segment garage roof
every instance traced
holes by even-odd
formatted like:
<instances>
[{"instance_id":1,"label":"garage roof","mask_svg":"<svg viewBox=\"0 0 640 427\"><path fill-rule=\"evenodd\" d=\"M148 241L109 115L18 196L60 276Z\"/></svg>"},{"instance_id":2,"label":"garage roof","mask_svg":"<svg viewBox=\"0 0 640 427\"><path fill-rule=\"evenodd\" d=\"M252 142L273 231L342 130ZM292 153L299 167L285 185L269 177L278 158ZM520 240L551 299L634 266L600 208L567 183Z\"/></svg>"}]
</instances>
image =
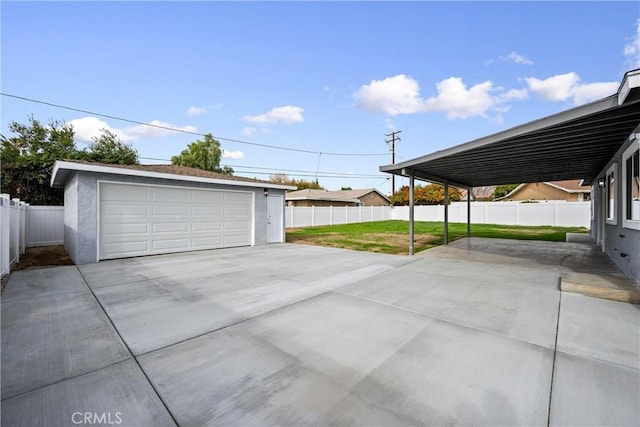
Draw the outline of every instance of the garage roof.
<instances>
[{"instance_id":1,"label":"garage roof","mask_svg":"<svg viewBox=\"0 0 640 427\"><path fill-rule=\"evenodd\" d=\"M601 100L553 115L457 146L393 165L380 166L380 171L398 175L411 176L433 182L450 184L463 187L474 187L490 185L582 179L589 185L640 123L640 69L627 72L617 93Z\"/></svg>"},{"instance_id":2,"label":"garage roof","mask_svg":"<svg viewBox=\"0 0 640 427\"><path fill-rule=\"evenodd\" d=\"M90 172L165 179L216 184L222 184L240 186L292 190L297 188L291 186L273 183L273 182L229 175L183 166L173 165L129 165L107 164L79 161L56 161L51 178L51 186L55 188L61 188L72 173L77 172Z\"/></svg>"}]
</instances>

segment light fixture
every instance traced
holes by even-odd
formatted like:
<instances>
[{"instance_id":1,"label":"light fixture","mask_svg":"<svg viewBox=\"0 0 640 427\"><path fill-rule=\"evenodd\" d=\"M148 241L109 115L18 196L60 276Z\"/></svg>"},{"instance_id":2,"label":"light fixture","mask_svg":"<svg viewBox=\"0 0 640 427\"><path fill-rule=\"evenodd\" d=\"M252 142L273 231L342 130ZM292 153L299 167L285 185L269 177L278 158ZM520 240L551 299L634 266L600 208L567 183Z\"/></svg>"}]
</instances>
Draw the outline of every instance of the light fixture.
<instances>
[{"instance_id":1,"label":"light fixture","mask_svg":"<svg viewBox=\"0 0 640 427\"><path fill-rule=\"evenodd\" d=\"M605 186L605 179L603 176L602 178L598 178L598 187L600 188L604 188Z\"/></svg>"},{"instance_id":2,"label":"light fixture","mask_svg":"<svg viewBox=\"0 0 640 427\"><path fill-rule=\"evenodd\" d=\"M264 196L267 197L269 196L269 190L265 188L264 191Z\"/></svg>"}]
</instances>

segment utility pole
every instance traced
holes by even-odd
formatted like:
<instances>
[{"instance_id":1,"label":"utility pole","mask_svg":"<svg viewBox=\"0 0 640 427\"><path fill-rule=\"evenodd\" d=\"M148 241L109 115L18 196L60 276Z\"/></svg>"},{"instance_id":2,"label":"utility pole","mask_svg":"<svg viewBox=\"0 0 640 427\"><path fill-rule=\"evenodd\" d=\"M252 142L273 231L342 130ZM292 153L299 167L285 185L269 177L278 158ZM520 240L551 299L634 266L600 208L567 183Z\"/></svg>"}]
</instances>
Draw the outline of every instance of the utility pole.
<instances>
[{"instance_id":1,"label":"utility pole","mask_svg":"<svg viewBox=\"0 0 640 427\"><path fill-rule=\"evenodd\" d=\"M402 132L403 131L393 131L392 133L384 135L391 138L384 141L389 145L389 147L391 152L392 160L392 164L395 164L395 145L396 141L400 142L401 138L396 135L398 134ZM392 174L392 196L395 192L395 176L396 175Z\"/></svg>"}]
</instances>

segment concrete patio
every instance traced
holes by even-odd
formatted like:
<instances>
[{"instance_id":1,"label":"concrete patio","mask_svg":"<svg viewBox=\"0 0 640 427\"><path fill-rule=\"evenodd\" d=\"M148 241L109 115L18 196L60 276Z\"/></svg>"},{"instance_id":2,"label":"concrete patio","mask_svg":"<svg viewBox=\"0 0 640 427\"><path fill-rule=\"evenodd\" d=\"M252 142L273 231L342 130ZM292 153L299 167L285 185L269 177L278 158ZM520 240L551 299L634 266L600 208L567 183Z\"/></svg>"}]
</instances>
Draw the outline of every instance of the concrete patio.
<instances>
[{"instance_id":1,"label":"concrete patio","mask_svg":"<svg viewBox=\"0 0 640 427\"><path fill-rule=\"evenodd\" d=\"M208 251L118 260L81 266L29 270L13 273L2 296L2 425L78 425L95 423L127 425L491 425L639 425L640 419L640 311L638 306L559 291L560 280L565 275L619 276L610 260L589 243L556 243L468 238L409 257L290 244Z\"/></svg>"}]
</instances>

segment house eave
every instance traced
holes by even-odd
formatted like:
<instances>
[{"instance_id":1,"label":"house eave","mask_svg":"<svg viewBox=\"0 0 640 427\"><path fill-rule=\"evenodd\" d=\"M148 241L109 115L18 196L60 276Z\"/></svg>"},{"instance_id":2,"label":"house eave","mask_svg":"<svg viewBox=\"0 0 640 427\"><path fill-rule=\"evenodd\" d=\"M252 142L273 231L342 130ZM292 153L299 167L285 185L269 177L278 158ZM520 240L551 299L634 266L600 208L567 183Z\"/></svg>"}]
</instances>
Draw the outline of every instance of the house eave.
<instances>
[{"instance_id":1,"label":"house eave","mask_svg":"<svg viewBox=\"0 0 640 427\"><path fill-rule=\"evenodd\" d=\"M134 169L129 169L84 163L79 163L67 161L56 161L52 173L50 184L52 188L63 188L67 180L72 173L79 172L102 173L116 175L132 176L150 178L178 181L182 181L235 186L257 188L264 188L284 190L291 190L296 188L296 187L272 183L260 183L248 181L236 180L229 180L188 175L174 174L140 170Z\"/></svg>"}]
</instances>

